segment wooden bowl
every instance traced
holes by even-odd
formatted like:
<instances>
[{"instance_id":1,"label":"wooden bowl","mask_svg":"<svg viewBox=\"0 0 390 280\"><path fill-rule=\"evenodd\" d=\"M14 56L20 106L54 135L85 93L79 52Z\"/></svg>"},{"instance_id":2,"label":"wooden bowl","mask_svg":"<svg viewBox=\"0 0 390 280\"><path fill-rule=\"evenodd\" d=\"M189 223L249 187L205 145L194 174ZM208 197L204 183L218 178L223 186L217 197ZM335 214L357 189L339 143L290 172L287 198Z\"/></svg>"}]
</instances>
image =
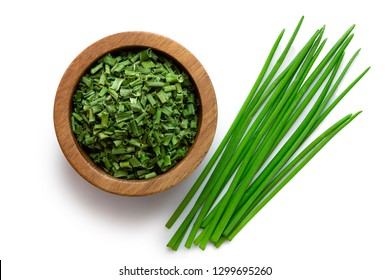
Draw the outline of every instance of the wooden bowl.
<instances>
[{"instance_id":1,"label":"wooden bowl","mask_svg":"<svg viewBox=\"0 0 390 280\"><path fill-rule=\"evenodd\" d=\"M123 32L106 37L92 44L76 57L64 73L57 90L54 106L54 125L58 141L65 156L74 169L86 180L95 186L110 193L129 196L139 196L155 194L171 188L184 180L195 170L204 158L210 147L215 134L217 121L217 104L214 90L209 76L199 61L185 47L166 37L152 33L144 32ZM200 103L198 132L195 141L184 158L168 171L151 179L143 180L128 180L115 178L94 164L77 142L71 127L72 98L81 78L90 67L100 58L107 53L122 49L139 48L144 47L153 49L172 59L187 72L192 79L199 97Z\"/></svg>"}]
</instances>

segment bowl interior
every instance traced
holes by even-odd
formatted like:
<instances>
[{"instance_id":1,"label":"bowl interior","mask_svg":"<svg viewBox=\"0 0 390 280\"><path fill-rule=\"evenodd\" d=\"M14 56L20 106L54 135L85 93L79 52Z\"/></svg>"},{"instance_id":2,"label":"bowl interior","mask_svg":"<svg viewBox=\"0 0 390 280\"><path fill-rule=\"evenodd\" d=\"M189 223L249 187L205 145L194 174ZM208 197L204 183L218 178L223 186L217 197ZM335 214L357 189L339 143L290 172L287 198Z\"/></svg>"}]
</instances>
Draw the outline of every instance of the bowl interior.
<instances>
[{"instance_id":1,"label":"bowl interior","mask_svg":"<svg viewBox=\"0 0 390 280\"><path fill-rule=\"evenodd\" d=\"M125 32L112 35L102 39L91 45L78 55L65 72L61 80L57 90L54 107L54 122L57 138L64 155L75 170L85 179L96 187L115 194L133 196L148 195L161 192L175 186L189 176L196 168L204 158L210 147L215 133L217 121L217 105L214 90L210 79L200 62L185 48L169 38L152 33L144 32ZM198 110L199 121L197 135L194 142L184 158L168 171L151 179L143 180L129 180L115 178L96 166L82 148L78 144L71 128L70 115L72 111L72 98L81 78L85 73L99 58L110 52L135 48L150 48L157 53L169 58L179 67L188 73L196 89L200 103Z\"/></svg>"}]
</instances>

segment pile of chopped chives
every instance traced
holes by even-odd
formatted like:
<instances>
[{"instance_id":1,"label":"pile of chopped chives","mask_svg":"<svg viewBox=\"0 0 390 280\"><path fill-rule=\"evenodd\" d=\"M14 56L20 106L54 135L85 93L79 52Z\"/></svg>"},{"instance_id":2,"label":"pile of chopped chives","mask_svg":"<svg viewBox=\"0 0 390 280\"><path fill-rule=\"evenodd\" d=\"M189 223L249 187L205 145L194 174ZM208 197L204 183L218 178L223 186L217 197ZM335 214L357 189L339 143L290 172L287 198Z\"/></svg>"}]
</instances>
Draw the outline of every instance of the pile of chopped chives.
<instances>
[{"instance_id":1,"label":"pile of chopped chives","mask_svg":"<svg viewBox=\"0 0 390 280\"><path fill-rule=\"evenodd\" d=\"M168 221L166 227L171 228L201 187L200 193L181 224L167 245L167 246L176 251L186 236L185 247L190 248L194 243L204 250L209 242L218 247L226 240L232 240L251 219L301 170L331 139L354 119L360 112L348 115L338 121L310 143L306 141L340 101L367 72L368 68L337 96L335 94L345 75L358 54L359 50L352 56L345 66L341 67L346 49L353 37L352 31L354 26L348 29L322 59L318 64L316 62L327 40L323 39L324 27L316 31L299 52L287 63L286 58L303 22L302 17L286 46L277 59L275 54L284 33L284 29L279 35L252 89L226 135L194 185ZM283 64L287 65L284 69L280 68Z\"/></svg>"},{"instance_id":2,"label":"pile of chopped chives","mask_svg":"<svg viewBox=\"0 0 390 280\"><path fill-rule=\"evenodd\" d=\"M183 158L195 140L198 127L198 111L199 101L194 87L188 75L167 58L157 54L150 49L142 49L136 51L132 50L106 54L93 65L81 79L73 98L73 111L71 115L71 124L77 140L94 162L108 173L118 178L129 179L150 179L169 170Z\"/></svg>"}]
</instances>

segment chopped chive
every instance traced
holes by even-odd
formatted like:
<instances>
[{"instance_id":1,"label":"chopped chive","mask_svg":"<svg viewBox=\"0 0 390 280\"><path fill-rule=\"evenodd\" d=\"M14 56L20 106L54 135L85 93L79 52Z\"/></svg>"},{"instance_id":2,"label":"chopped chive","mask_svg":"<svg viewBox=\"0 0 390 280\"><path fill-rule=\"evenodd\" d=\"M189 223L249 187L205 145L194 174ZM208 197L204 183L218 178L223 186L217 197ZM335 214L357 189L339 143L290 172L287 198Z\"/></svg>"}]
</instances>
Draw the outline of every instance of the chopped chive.
<instances>
[{"instance_id":1,"label":"chopped chive","mask_svg":"<svg viewBox=\"0 0 390 280\"><path fill-rule=\"evenodd\" d=\"M118 91L120 87L124 80L125 79L117 78L116 78L112 84L110 88L116 91Z\"/></svg>"},{"instance_id":2,"label":"chopped chive","mask_svg":"<svg viewBox=\"0 0 390 280\"><path fill-rule=\"evenodd\" d=\"M167 116L168 116L168 117L172 115L173 111L171 107L164 106L163 108L162 106L161 113L162 113Z\"/></svg>"},{"instance_id":3,"label":"chopped chive","mask_svg":"<svg viewBox=\"0 0 390 280\"><path fill-rule=\"evenodd\" d=\"M165 77L167 83L175 83L177 82L182 83L184 80L182 76L180 74L168 73Z\"/></svg>"},{"instance_id":4,"label":"chopped chive","mask_svg":"<svg viewBox=\"0 0 390 280\"><path fill-rule=\"evenodd\" d=\"M100 63L91 69L91 74L94 74L103 68L103 62Z\"/></svg>"},{"instance_id":5,"label":"chopped chive","mask_svg":"<svg viewBox=\"0 0 390 280\"><path fill-rule=\"evenodd\" d=\"M79 122L83 121L83 118L78 114L74 112L73 111L72 116L74 116L76 120L81 121Z\"/></svg>"},{"instance_id":6,"label":"chopped chive","mask_svg":"<svg viewBox=\"0 0 390 280\"><path fill-rule=\"evenodd\" d=\"M134 118L134 116L133 112L129 111L131 112L118 113L120 114L115 115L115 119L117 123L118 123L129 120Z\"/></svg>"},{"instance_id":7,"label":"chopped chive","mask_svg":"<svg viewBox=\"0 0 390 280\"><path fill-rule=\"evenodd\" d=\"M73 98L73 110L71 116L71 127L79 143L88 153L93 161L108 173L116 177L126 179L148 179L163 173L170 169L182 159L193 143L197 132L197 116L199 103L195 90L186 73L182 71L168 59L155 53L150 49L142 49L137 52L129 51L119 51L105 55L97 61L81 79Z\"/></svg>"},{"instance_id":8,"label":"chopped chive","mask_svg":"<svg viewBox=\"0 0 390 280\"><path fill-rule=\"evenodd\" d=\"M143 51L139 52L139 60L142 61L148 60L148 59L152 57L152 53L151 49L144 49L146 50L141 50Z\"/></svg>"},{"instance_id":9,"label":"chopped chive","mask_svg":"<svg viewBox=\"0 0 390 280\"><path fill-rule=\"evenodd\" d=\"M104 72L102 72L100 76L98 84L99 83L101 85L105 85L106 81L106 76ZM103 96L105 94L103 93L102 95L102 90L99 95L99 96ZM103 88L102 89L103 91Z\"/></svg>"},{"instance_id":10,"label":"chopped chive","mask_svg":"<svg viewBox=\"0 0 390 280\"><path fill-rule=\"evenodd\" d=\"M158 108L156 112L154 123L157 124L159 124L160 123L162 110L161 108Z\"/></svg>"},{"instance_id":11,"label":"chopped chive","mask_svg":"<svg viewBox=\"0 0 390 280\"><path fill-rule=\"evenodd\" d=\"M153 106L157 103L153 96L151 95L153 94L147 94L146 96L150 104Z\"/></svg>"},{"instance_id":12,"label":"chopped chive","mask_svg":"<svg viewBox=\"0 0 390 280\"><path fill-rule=\"evenodd\" d=\"M85 76L83 76L82 79L82 83L88 88L90 88L92 85L92 80L89 78Z\"/></svg>"},{"instance_id":13,"label":"chopped chive","mask_svg":"<svg viewBox=\"0 0 390 280\"><path fill-rule=\"evenodd\" d=\"M101 124L103 127L107 127L108 126L109 116L108 112L104 111L103 111L100 118L101 118Z\"/></svg>"},{"instance_id":14,"label":"chopped chive","mask_svg":"<svg viewBox=\"0 0 390 280\"><path fill-rule=\"evenodd\" d=\"M131 157L130 161L129 161L132 167L135 168L140 167L142 165L140 161L135 157L133 157L135 156Z\"/></svg>"},{"instance_id":15,"label":"chopped chive","mask_svg":"<svg viewBox=\"0 0 390 280\"><path fill-rule=\"evenodd\" d=\"M157 96L162 104L166 103L168 100L166 93L163 91L159 91L157 94Z\"/></svg>"},{"instance_id":16,"label":"chopped chive","mask_svg":"<svg viewBox=\"0 0 390 280\"><path fill-rule=\"evenodd\" d=\"M121 178L126 177L128 174L129 173L125 170L117 170L116 172L115 170L114 177Z\"/></svg>"},{"instance_id":17,"label":"chopped chive","mask_svg":"<svg viewBox=\"0 0 390 280\"><path fill-rule=\"evenodd\" d=\"M132 168L132 166L131 166L129 161L125 161L127 162L120 162L120 164L119 164L121 168Z\"/></svg>"},{"instance_id":18,"label":"chopped chive","mask_svg":"<svg viewBox=\"0 0 390 280\"><path fill-rule=\"evenodd\" d=\"M115 65L116 61L117 60L110 55L112 54L107 54L103 59L104 63L106 63L106 65L111 66L111 67Z\"/></svg>"},{"instance_id":19,"label":"chopped chive","mask_svg":"<svg viewBox=\"0 0 390 280\"><path fill-rule=\"evenodd\" d=\"M111 152L112 152L113 155L123 154L128 153L127 149L124 147L114 147Z\"/></svg>"},{"instance_id":20,"label":"chopped chive","mask_svg":"<svg viewBox=\"0 0 390 280\"><path fill-rule=\"evenodd\" d=\"M157 173L155 172L150 172L152 173L148 173L144 175L145 180L146 179L150 179L153 178L157 176Z\"/></svg>"},{"instance_id":21,"label":"chopped chive","mask_svg":"<svg viewBox=\"0 0 390 280\"><path fill-rule=\"evenodd\" d=\"M176 85L168 85L163 87L164 92L170 92L176 90Z\"/></svg>"},{"instance_id":22,"label":"chopped chive","mask_svg":"<svg viewBox=\"0 0 390 280\"><path fill-rule=\"evenodd\" d=\"M160 88L165 86L165 83L164 82L152 81L148 81L150 82L146 82L146 86L150 87L151 88Z\"/></svg>"},{"instance_id":23,"label":"chopped chive","mask_svg":"<svg viewBox=\"0 0 390 280\"><path fill-rule=\"evenodd\" d=\"M114 140L113 142L116 147L120 146L123 142L123 140Z\"/></svg>"}]
</instances>

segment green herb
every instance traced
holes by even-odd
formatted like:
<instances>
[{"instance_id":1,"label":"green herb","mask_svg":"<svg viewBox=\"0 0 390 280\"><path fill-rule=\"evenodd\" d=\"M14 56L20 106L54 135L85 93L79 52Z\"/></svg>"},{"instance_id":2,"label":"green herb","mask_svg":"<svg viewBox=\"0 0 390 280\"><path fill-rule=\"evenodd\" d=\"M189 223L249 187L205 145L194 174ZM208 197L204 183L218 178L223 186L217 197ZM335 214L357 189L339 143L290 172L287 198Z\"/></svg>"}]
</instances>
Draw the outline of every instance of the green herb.
<instances>
[{"instance_id":1,"label":"green herb","mask_svg":"<svg viewBox=\"0 0 390 280\"><path fill-rule=\"evenodd\" d=\"M195 89L186 73L178 68L168 59L155 53L150 49L143 49L138 51L122 51L114 53L110 53L99 59L81 79L73 99L73 111L71 115L71 124L77 140L94 162L112 176L125 179L149 179L167 171L179 162L186 154L195 139L198 127L198 119L197 115L199 104Z\"/></svg>"},{"instance_id":2,"label":"green herb","mask_svg":"<svg viewBox=\"0 0 390 280\"><path fill-rule=\"evenodd\" d=\"M176 251L189 230L185 246L189 248L193 244L199 245L203 250L211 240L217 248L226 240L231 240L330 140L360 113L348 115L335 124L309 144L305 143L325 118L340 101L366 73L368 68L359 76L336 98L333 96L359 51L354 54L343 70L339 73L346 49L352 39L354 25L346 31L318 64L314 67L326 41L322 39L324 28L317 30L304 46L290 62L286 63L285 59L295 39L303 21L302 17L287 45L273 64L274 57L284 32L280 33L252 89L229 130L197 181L166 224L168 228L172 226L202 186L200 193L187 215L167 245ZM192 110L187 107L186 114ZM288 65L282 70L282 64Z\"/></svg>"}]
</instances>

